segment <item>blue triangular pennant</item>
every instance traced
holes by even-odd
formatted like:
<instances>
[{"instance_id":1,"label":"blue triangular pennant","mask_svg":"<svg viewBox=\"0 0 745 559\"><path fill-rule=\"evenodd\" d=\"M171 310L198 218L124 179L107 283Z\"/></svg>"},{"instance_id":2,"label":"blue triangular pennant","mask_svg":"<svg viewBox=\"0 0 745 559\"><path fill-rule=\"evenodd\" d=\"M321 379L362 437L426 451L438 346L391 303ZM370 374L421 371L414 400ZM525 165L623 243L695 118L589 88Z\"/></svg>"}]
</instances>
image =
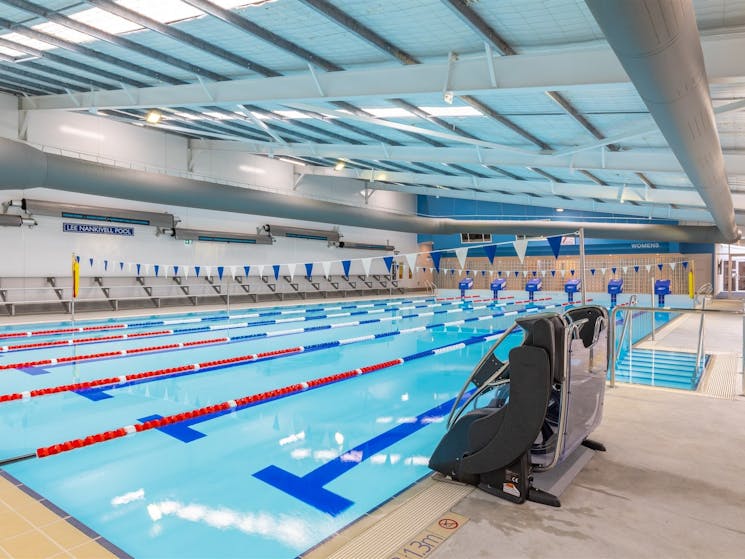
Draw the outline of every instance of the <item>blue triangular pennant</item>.
<instances>
[{"instance_id":1,"label":"blue triangular pennant","mask_svg":"<svg viewBox=\"0 0 745 559\"><path fill-rule=\"evenodd\" d=\"M431 257L436 271L439 272L440 266L441 253L439 252L433 252L429 254Z\"/></svg>"},{"instance_id":2,"label":"blue triangular pennant","mask_svg":"<svg viewBox=\"0 0 745 559\"><path fill-rule=\"evenodd\" d=\"M575 271L574 269L570 269L570 275L573 276L575 275Z\"/></svg>"},{"instance_id":3,"label":"blue triangular pennant","mask_svg":"<svg viewBox=\"0 0 745 559\"><path fill-rule=\"evenodd\" d=\"M224 266L218 266L217 268L218 276L219 280L222 280L224 272Z\"/></svg>"},{"instance_id":4,"label":"blue triangular pennant","mask_svg":"<svg viewBox=\"0 0 745 559\"><path fill-rule=\"evenodd\" d=\"M391 256L387 256L383 258L384 262L389 273L390 273L393 261L393 257ZM439 271L439 269L440 253L437 253L437 258L436 262L435 260L434 253L432 253L433 259L433 261L435 261L435 266L438 271Z\"/></svg>"},{"instance_id":5,"label":"blue triangular pennant","mask_svg":"<svg viewBox=\"0 0 745 559\"><path fill-rule=\"evenodd\" d=\"M250 266L243 266L244 273L244 277L248 277L250 270Z\"/></svg>"},{"instance_id":6,"label":"blue triangular pennant","mask_svg":"<svg viewBox=\"0 0 745 559\"><path fill-rule=\"evenodd\" d=\"M640 266L639 265L635 265L634 268L635 273L638 273L640 268Z\"/></svg>"},{"instance_id":7,"label":"blue triangular pennant","mask_svg":"<svg viewBox=\"0 0 745 559\"><path fill-rule=\"evenodd\" d=\"M199 277L201 268L201 266L194 266L196 277Z\"/></svg>"},{"instance_id":8,"label":"blue triangular pennant","mask_svg":"<svg viewBox=\"0 0 745 559\"><path fill-rule=\"evenodd\" d=\"M159 272L160 266L156 264L155 266L154 264L154 270L156 278L159 274Z\"/></svg>"},{"instance_id":9,"label":"blue triangular pennant","mask_svg":"<svg viewBox=\"0 0 745 559\"><path fill-rule=\"evenodd\" d=\"M556 270L551 270L551 273L552 277L555 277L556 273Z\"/></svg>"},{"instance_id":10,"label":"blue triangular pennant","mask_svg":"<svg viewBox=\"0 0 745 559\"><path fill-rule=\"evenodd\" d=\"M136 264L137 273L138 277L140 274L141 264L137 263L139 264Z\"/></svg>"},{"instance_id":11,"label":"blue triangular pennant","mask_svg":"<svg viewBox=\"0 0 745 559\"><path fill-rule=\"evenodd\" d=\"M93 258L89 258L89 263L91 267L93 267L94 261L94 259Z\"/></svg>"},{"instance_id":12,"label":"blue triangular pennant","mask_svg":"<svg viewBox=\"0 0 745 559\"><path fill-rule=\"evenodd\" d=\"M596 269L592 268L590 270L592 276L594 276L596 271Z\"/></svg>"},{"instance_id":13,"label":"blue triangular pennant","mask_svg":"<svg viewBox=\"0 0 745 559\"><path fill-rule=\"evenodd\" d=\"M537 275L537 271L532 271L533 278L534 277L538 276Z\"/></svg>"},{"instance_id":14,"label":"blue triangular pennant","mask_svg":"<svg viewBox=\"0 0 745 559\"><path fill-rule=\"evenodd\" d=\"M483 270L481 271L482 277L486 275L486 270Z\"/></svg>"},{"instance_id":15,"label":"blue triangular pennant","mask_svg":"<svg viewBox=\"0 0 745 559\"><path fill-rule=\"evenodd\" d=\"M344 260L340 263L342 263L344 274L347 278L349 275L351 264L351 260ZM388 265L389 269L390 271L390 265L389 267Z\"/></svg>"},{"instance_id":16,"label":"blue triangular pennant","mask_svg":"<svg viewBox=\"0 0 745 559\"><path fill-rule=\"evenodd\" d=\"M123 271L124 266L124 262L120 261L119 266L120 264L120 270Z\"/></svg>"},{"instance_id":17,"label":"blue triangular pennant","mask_svg":"<svg viewBox=\"0 0 745 559\"><path fill-rule=\"evenodd\" d=\"M173 266L174 270L174 276L178 276L179 268L178 264Z\"/></svg>"},{"instance_id":18,"label":"blue triangular pennant","mask_svg":"<svg viewBox=\"0 0 745 559\"><path fill-rule=\"evenodd\" d=\"M470 276L471 272L471 270L466 270L466 275L469 276Z\"/></svg>"},{"instance_id":19,"label":"blue triangular pennant","mask_svg":"<svg viewBox=\"0 0 745 559\"><path fill-rule=\"evenodd\" d=\"M503 276L502 275L502 271L499 271L497 272L499 277Z\"/></svg>"},{"instance_id":20,"label":"blue triangular pennant","mask_svg":"<svg viewBox=\"0 0 745 559\"><path fill-rule=\"evenodd\" d=\"M78 255L77 254L76 259L76 260L79 265L80 261L80 256Z\"/></svg>"},{"instance_id":21,"label":"blue triangular pennant","mask_svg":"<svg viewBox=\"0 0 745 559\"><path fill-rule=\"evenodd\" d=\"M514 274L516 278L519 274L519 271L514 271Z\"/></svg>"},{"instance_id":22,"label":"blue triangular pennant","mask_svg":"<svg viewBox=\"0 0 745 559\"><path fill-rule=\"evenodd\" d=\"M104 270L107 271L108 267L108 260L104 260Z\"/></svg>"},{"instance_id":23,"label":"blue triangular pennant","mask_svg":"<svg viewBox=\"0 0 745 559\"><path fill-rule=\"evenodd\" d=\"M611 269L613 274L615 275L617 270L617 268L616 267L612 267Z\"/></svg>"},{"instance_id":24,"label":"blue triangular pennant","mask_svg":"<svg viewBox=\"0 0 745 559\"><path fill-rule=\"evenodd\" d=\"M661 263L657 265L658 268L661 272L663 268L663 264Z\"/></svg>"},{"instance_id":25,"label":"blue triangular pennant","mask_svg":"<svg viewBox=\"0 0 745 559\"><path fill-rule=\"evenodd\" d=\"M561 246L562 236L556 236L552 237L548 237L547 240L549 244L556 259L558 259Z\"/></svg>"},{"instance_id":26,"label":"blue triangular pennant","mask_svg":"<svg viewBox=\"0 0 745 559\"><path fill-rule=\"evenodd\" d=\"M312 276L313 267L313 263L306 263L305 265L306 273L306 277L309 278Z\"/></svg>"},{"instance_id":27,"label":"blue triangular pennant","mask_svg":"<svg viewBox=\"0 0 745 559\"><path fill-rule=\"evenodd\" d=\"M272 268L273 268L275 280L278 280L278 278L280 270L280 265L273 265Z\"/></svg>"},{"instance_id":28,"label":"blue triangular pennant","mask_svg":"<svg viewBox=\"0 0 745 559\"><path fill-rule=\"evenodd\" d=\"M682 264L684 269L687 269L689 262L687 261L683 261Z\"/></svg>"},{"instance_id":29,"label":"blue triangular pennant","mask_svg":"<svg viewBox=\"0 0 745 559\"><path fill-rule=\"evenodd\" d=\"M491 265L492 263L493 266L493 262L496 252L496 245L490 245L484 247L484 251Z\"/></svg>"}]
</instances>

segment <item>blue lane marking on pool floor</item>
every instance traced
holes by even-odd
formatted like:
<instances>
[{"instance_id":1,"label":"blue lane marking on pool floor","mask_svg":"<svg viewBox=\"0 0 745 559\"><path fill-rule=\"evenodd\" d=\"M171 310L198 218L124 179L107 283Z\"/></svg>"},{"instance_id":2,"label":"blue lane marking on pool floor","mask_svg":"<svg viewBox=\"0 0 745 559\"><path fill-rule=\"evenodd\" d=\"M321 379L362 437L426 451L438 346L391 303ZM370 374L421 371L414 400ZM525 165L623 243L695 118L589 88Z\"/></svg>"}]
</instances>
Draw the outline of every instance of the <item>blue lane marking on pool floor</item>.
<instances>
[{"instance_id":1,"label":"blue lane marking on pool floor","mask_svg":"<svg viewBox=\"0 0 745 559\"><path fill-rule=\"evenodd\" d=\"M363 443L301 477L273 465L252 474L258 479L319 510L332 516L338 515L353 505L352 501L323 487L377 453L400 441L430 424L434 419L443 417L450 412L455 399L451 399L417 416L414 422L401 424Z\"/></svg>"},{"instance_id":2,"label":"blue lane marking on pool floor","mask_svg":"<svg viewBox=\"0 0 745 559\"><path fill-rule=\"evenodd\" d=\"M19 368L17 370L29 375L34 376L49 374L51 374L51 371L45 369L40 367L25 367Z\"/></svg>"},{"instance_id":3,"label":"blue lane marking on pool floor","mask_svg":"<svg viewBox=\"0 0 745 559\"><path fill-rule=\"evenodd\" d=\"M88 389L84 390L74 391L75 393L88 399L95 402L99 401L113 398L113 395L106 392L102 389L97 389Z\"/></svg>"},{"instance_id":4,"label":"blue lane marking on pool floor","mask_svg":"<svg viewBox=\"0 0 745 559\"><path fill-rule=\"evenodd\" d=\"M192 425L214 418L218 414L214 414L207 417L201 417L156 428L157 430L174 438L182 442L187 443L194 441L207 436L206 434L191 428ZM139 422L144 423L148 421L162 418L163 416L155 414L150 416L137 419Z\"/></svg>"}]
</instances>

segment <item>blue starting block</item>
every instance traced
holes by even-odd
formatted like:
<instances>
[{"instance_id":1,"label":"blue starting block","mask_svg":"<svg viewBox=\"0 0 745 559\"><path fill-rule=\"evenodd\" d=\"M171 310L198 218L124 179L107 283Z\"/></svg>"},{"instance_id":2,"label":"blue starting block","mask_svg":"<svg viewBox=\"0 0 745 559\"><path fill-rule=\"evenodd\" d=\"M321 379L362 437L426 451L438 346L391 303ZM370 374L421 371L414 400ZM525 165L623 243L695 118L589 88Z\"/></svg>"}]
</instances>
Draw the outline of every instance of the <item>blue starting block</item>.
<instances>
[{"instance_id":1,"label":"blue starting block","mask_svg":"<svg viewBox=\"0 0 745 559\"><path fill-rule=\"evenodd\" d=\"M504 290L506 286L506 278L495 278L491 283L491 289L493 293L493 298L495 301L498 300L498 292Z\"/></svg>"},{"instance_id":2,"label":"blue starting block","mask_svg":"<svg viewBox=\"0 0 745 559\"><path fill-rule=\"evenodd\" d=\"M607 290L611 297L611 308L615 307L617 303L617 295L623 292L623 279L619 278L615 278L608 281Z\"/></svg>"},{"instance_id":3,"label":"blue starting block","mask_svg":"<svg viewBox=\"0 0 745 559\"><path fill-rule=\"evenodd\" d=\"M534 293L542 290L542 280L539 278L532 278L527 281L525 287L525 291L528 292L530 302L534 300Z\"/></svg>"},{"instance_id":4,"label":"blue starting block","mask_svg":"<svg viewBox=\"0 0 745 559\"><path fill-rule=\"evenodd\" d=\"M466 290L469 290L473 288L473 277L467 277L459 281L459 288L461 292L461 298L464 298Z\"/></svg>"},{"instance_id":5,"label":"blue starting block","mask_svg":"<svg viewBox=\"0 0 745 559\"><path fill-rule=\"evenodd\" d=\"M671 294L671 280L656 280L654 286L654 291L658 296L658 304L661 308L665 306L665 296Z\"/></svg>"},{"instance_id":6,"label":"blue starting block","mask_svg":"<svg viewBox=\"0 0 745 559\"><path fill-rule=\"evenodd\" d=\"M580 292L581 288L581 279L571 279L566 281L564 285L564 290L566 294L567 292L568 298L568 302L574 302L574 294Z\"/></svg>"}]
</instances>

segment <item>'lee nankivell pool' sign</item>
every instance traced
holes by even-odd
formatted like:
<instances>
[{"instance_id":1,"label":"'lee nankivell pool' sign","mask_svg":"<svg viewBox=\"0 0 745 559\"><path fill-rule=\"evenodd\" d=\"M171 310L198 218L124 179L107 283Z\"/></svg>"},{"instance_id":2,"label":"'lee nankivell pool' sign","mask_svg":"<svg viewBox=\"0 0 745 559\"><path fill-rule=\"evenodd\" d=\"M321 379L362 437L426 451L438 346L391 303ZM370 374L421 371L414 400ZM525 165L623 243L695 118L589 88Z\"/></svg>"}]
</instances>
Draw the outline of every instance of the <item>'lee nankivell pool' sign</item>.
<instances>
[{"instance_id":1,"label":"'lee nankivell pool' sign","mask_svg":"<svg viewBox=\"0 0 745 559\"><path fill-rule=\"evenodd\" d=\"M134 236L134 228L128 227L101 225L96 225L64 222L63 225L63 232L83 233L102 234L126 236Z\"/></svg>"}]
</instances>

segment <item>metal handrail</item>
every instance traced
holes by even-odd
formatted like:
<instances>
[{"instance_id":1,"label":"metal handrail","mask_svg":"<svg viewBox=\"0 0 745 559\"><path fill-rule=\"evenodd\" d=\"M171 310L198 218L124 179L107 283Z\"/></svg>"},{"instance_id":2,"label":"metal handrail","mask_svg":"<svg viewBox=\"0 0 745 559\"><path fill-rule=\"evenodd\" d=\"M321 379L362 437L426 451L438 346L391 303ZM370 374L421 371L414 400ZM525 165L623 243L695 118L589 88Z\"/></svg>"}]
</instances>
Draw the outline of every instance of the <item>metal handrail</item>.
<instances>
[{"instance_id":1,"label":"metal handrail","mask_svg":"<svg viewBox=\"0 0 745 559\"><path fill-rule=\"evenodd\" d=\"M627 307L618 306L611 311L609 332L610 338L610 342L609 346L613 352L609 364L609 384L611 388L615 387L615 368L617 356L615 352L616 328L616 323L618 312L629 310L648 312L665 312L683 314L705 314L703 313L726 315L734 315L743 317L744 331L745 333L745 310L713 309L680 308L666 307L643 307L637 306L631 307ZM743 338L743 360L745 363L745 335ZM702 351L704 346L701 346ZM742 383L745 384L745 379Z\"/></svg>"}]
</instances>

